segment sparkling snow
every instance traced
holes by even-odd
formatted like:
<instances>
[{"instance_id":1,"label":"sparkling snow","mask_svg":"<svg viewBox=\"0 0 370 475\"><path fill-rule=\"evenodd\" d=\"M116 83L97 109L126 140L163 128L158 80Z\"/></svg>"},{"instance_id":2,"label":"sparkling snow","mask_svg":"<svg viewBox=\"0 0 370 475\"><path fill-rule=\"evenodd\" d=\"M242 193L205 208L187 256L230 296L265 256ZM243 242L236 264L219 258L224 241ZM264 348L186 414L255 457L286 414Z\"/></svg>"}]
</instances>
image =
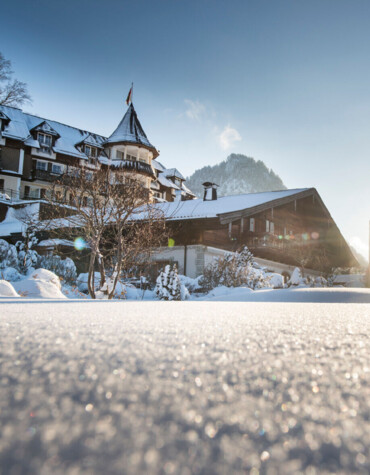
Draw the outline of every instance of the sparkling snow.
<instances>
[{"instance_id":1,"label":"sparkling snow","mask_svg":"<svg viewBox=\"0 0 370 475\"><path fill-rule=\"evenodd\" d=\"M0 305L0 428L0 465L5 473L102 474L218 474L369 473L370 423L369 412L370 388L370 313L368 304L237 303L207 302L140 302L42 301L22 299L2 299Z\"/></svg>"}]
</instances>

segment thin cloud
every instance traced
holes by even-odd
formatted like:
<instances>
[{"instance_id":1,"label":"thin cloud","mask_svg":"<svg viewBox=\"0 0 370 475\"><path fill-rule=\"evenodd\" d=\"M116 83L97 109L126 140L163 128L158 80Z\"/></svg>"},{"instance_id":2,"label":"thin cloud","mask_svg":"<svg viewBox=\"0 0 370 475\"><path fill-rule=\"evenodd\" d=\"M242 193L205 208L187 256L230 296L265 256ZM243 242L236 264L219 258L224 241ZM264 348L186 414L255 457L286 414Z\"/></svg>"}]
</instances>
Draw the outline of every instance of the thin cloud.
<instances>
[{"instance_id":1,"label":"thin cloud","mask_svg":"<svg viewBox=\"0 0 370 475\"><path fill-rule=\"evenodd\" d=\"M238 131L228 125L223 130L220 134L219 137L219 142L222 148L222 149L226 150L230 148L237 142L242 140L242 138Z\"/></svg>"},{"instance_id":2,"label":"thin cloud","mask_svg":"<svg viewBox=\"0 0 370 475\"><path fill-rule=\"evenodd\" d=\"M187 108L185 112L186 116L192 120L200 121L203 115L204 117L206 110L206 109L204 105L200 102L187 99L184 100L184 101L187 107Z\"/></svg>"}]
</instances>

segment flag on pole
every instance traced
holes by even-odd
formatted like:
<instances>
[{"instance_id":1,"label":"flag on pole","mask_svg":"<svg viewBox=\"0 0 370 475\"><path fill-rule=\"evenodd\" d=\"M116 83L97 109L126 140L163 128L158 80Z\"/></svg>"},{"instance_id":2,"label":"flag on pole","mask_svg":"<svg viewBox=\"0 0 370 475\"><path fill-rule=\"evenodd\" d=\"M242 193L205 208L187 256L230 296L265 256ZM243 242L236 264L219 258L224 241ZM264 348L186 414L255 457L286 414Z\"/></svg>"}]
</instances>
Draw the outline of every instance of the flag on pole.
<instances>
[{"instance_id":1,"label":"flag on pole","mask_svg":"<svg viewBox=\"0 0 370 475\"><path fill-rule=\"evenodd\" d=\"M127 96L126 100L126 104L129 105L132 101L133 83L132 85Z\"/></svg>"}]
</instances>

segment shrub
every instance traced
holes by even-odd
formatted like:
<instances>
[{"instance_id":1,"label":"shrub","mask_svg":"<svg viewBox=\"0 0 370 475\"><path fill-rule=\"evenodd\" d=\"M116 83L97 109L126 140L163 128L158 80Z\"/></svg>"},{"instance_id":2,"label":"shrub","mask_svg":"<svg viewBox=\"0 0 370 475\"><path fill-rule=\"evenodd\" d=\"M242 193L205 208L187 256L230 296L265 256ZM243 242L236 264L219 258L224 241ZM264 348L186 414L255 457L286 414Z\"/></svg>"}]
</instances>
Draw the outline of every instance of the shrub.
<instances>
[{"instance_id":1,"label":"shrub","mask_svg":"<svg viewBox=\"0 0 370 475\"><path fill-rule=\"evenodd\" d=\"M55 273L59 277L67 283L75 283L77 275L76 272L76 267L72 259L68 258L62 260L61 257L56 255L51 256L38 256L37 266L51 271Z\"/></svg>"},{"instance_id":2,"label":"shrub","mask_svg":"<svg viewBox=\"0 0 370 475\"><path fill-rule=\"evenodd\" d=\"M200 283L205 290L210 290L221 285L228 287L233 287L246 286L254 290L266 287L271 287L270 279L261 268L260 269L254 261L252 253L246 247L239 253L225 253L224 257L215 258L204 270L203 276Z\"/></svg>"},{"instance_id":3,"label":"shrub","mask_svg":"<svg viewBox=\"0 0 370 475\"><path fill-rule=\"evenodd\" d=\"M163 300L182 300L181 284L178 276L177 269L176 265L173 265L172 270L170 265L166 265L165 269L159 275L156 282L155 293L158 299ZM183 290L183 296L185 297L186 293Z\"/></svg>"}]
</instances>

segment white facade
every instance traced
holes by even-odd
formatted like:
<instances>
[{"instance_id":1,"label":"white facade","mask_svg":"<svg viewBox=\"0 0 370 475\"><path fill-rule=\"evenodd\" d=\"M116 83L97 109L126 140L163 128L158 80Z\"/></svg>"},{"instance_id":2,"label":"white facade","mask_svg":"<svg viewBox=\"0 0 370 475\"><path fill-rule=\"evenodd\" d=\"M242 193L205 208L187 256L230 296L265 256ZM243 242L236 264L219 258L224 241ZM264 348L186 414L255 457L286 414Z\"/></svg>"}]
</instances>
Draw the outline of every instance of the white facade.
<instances>
[{"instance_id":1,"label":"white facade","mask_svg":"<svg viewBox=\"0 0 370 475\"><path fill-rule=\"evenodd\" d=\"M191 278L195 278L203 274L204 268L210 264L214 258L223 256L231 251L225 251L225 250L203 245L189 245L183 246L164 247L160 248L153 253L151 257L151 261L159 263L163 261L164 263L171 262L176 263L178 267L178 272ZM255 262L269 271L285 275L290 277L296 266L292 266L285 264L265 259L255 258ZM305 274L315 277L322 274L317 271L306 269Z\"/></svg>"}]
</instances>

